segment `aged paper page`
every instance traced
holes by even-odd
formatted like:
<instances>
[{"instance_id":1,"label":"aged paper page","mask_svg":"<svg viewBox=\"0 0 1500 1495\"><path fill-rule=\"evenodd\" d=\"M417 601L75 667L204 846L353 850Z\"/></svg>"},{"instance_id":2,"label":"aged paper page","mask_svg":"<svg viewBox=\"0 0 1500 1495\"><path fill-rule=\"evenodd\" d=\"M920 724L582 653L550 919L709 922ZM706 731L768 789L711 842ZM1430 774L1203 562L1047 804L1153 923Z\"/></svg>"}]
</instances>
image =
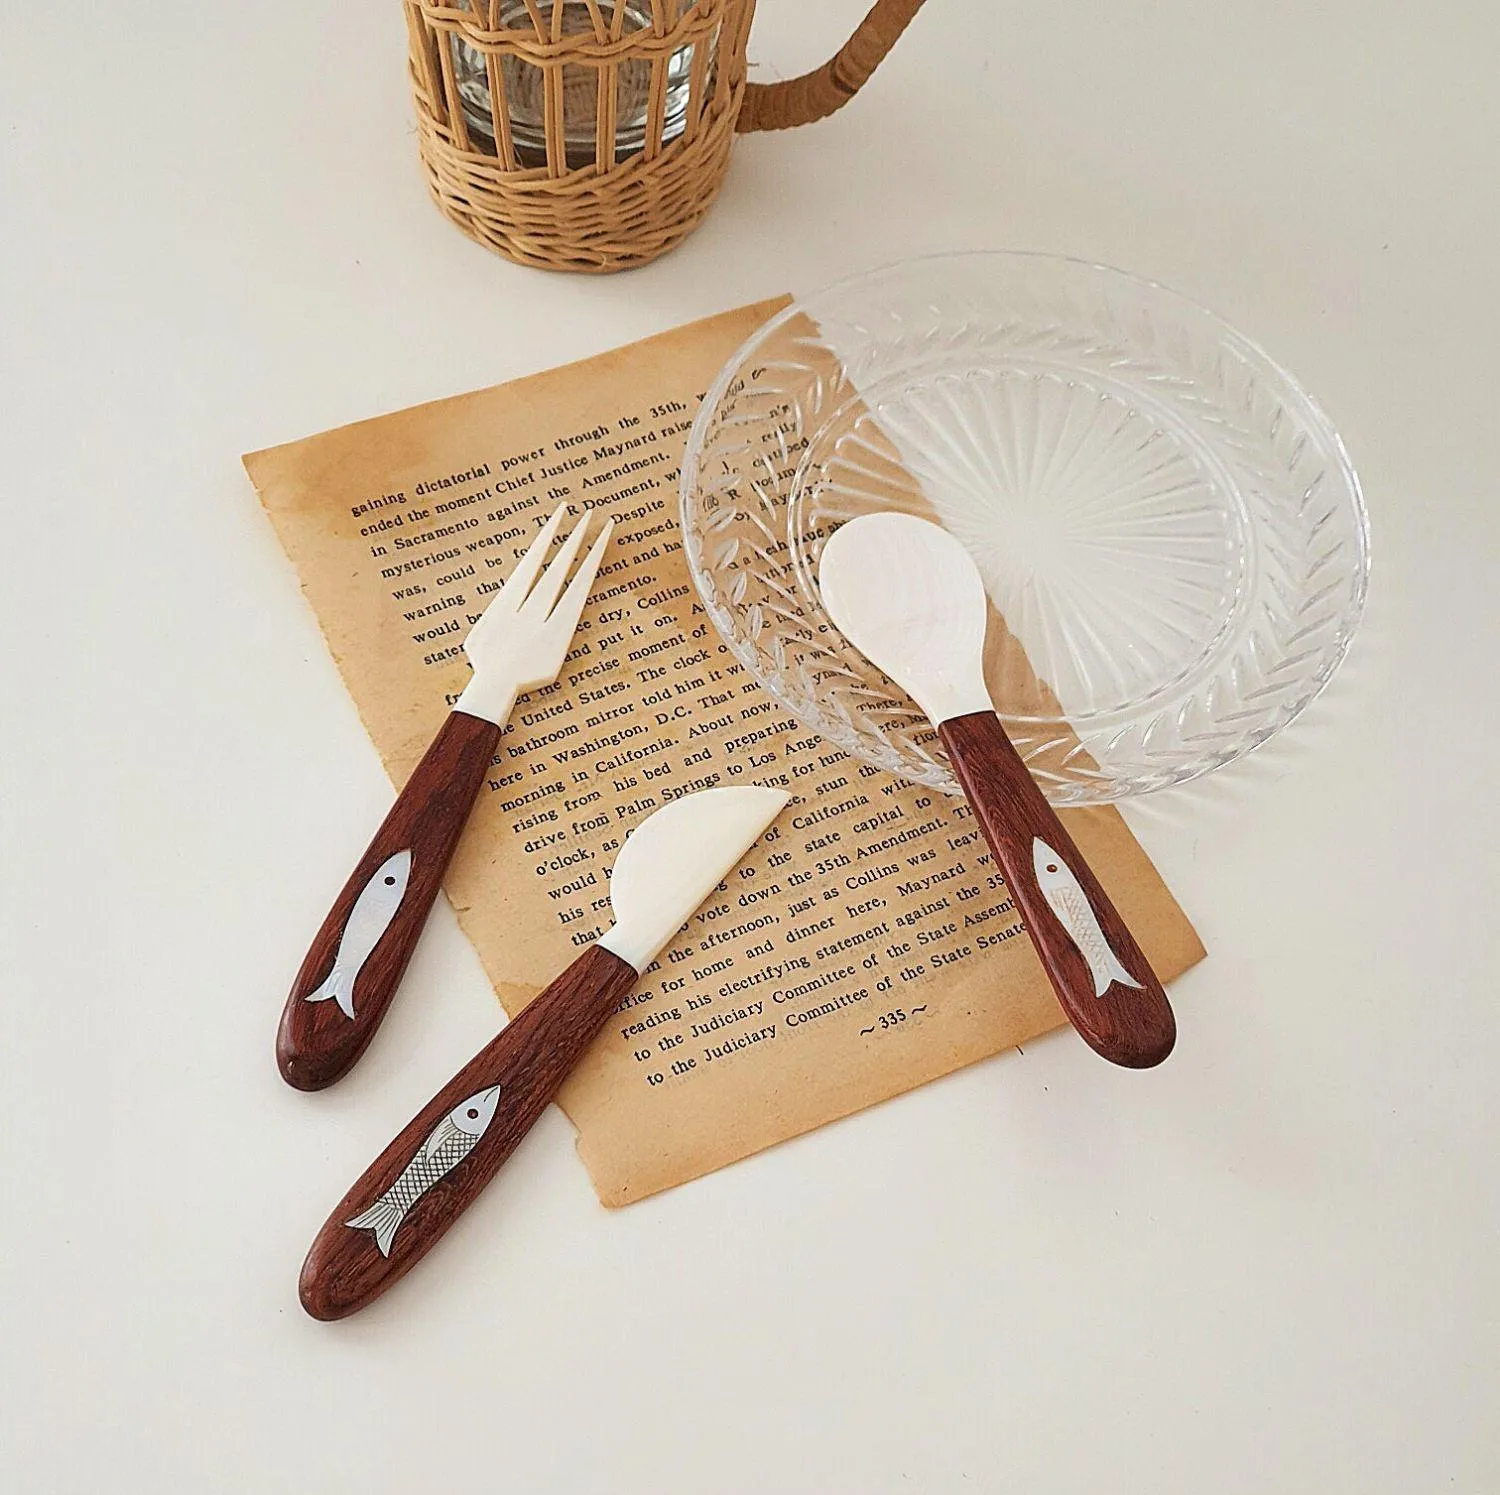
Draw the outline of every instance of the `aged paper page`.
<instances>
[{"instance_id":1,"label":"aged paper page","mask_svg":"<svg viewBox=\"0 0 1500 1495\"><path fill-rule=\"evenodd\" d=\"M558 501L588 502L617 520L616 536L558 683L518 702L445 886L507 1011L514 1013L609 923L607 872L626 833L656 806L695 788L755 781L785 785L797 799L647 973L561 1094L600 1199L621 1206L1054 1029L1063 1018L967 807L859 764L801 727L734 663L697 603L678 542L676 477L697 400L734 348L783 302L729 312L569 367L325 433L244 459L394 784L409 775L468 676L460 640ZM1068 826L1165 981L1202 956L1197 937L1116 812L1067 811Z\"/></svg>"}]
</instances>

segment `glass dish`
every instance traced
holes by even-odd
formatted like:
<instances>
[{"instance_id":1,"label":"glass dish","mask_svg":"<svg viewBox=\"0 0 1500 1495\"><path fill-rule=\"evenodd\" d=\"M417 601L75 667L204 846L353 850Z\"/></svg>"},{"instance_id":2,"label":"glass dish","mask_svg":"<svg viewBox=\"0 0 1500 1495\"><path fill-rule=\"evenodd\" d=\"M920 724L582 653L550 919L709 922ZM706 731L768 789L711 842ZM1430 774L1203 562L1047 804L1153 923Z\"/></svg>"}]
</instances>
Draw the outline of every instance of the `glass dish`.
<instances>
[{"instance_id":1,"label":"glass dish","mask_svg":"<svg viewBox=\"0 0 1500 1495\"><path fill-rule=\"evenodd\" d=\"M992 252L942 256L895 265L833 286L786 309L736 352L706 395L692 429L681 475L683 535L690 573L713 622L739 661L802 722L860 759L951 795L959 793L940 743L913 701L842 638L823 610L816 575L822 543L842 521L893 507L939 520L965 544L981 569L992 606L986 657L991 696L1010 736L1054 804L1100 803L1184 782L1240 757L1282 729L1320 692L1345 654L1363 608L1368 572L1368 525L1356 474L1332 425L1310 397L1260 349L1204 309L1163 287L1107 268L1046 255Z\"/></svg>"}]
</instances>

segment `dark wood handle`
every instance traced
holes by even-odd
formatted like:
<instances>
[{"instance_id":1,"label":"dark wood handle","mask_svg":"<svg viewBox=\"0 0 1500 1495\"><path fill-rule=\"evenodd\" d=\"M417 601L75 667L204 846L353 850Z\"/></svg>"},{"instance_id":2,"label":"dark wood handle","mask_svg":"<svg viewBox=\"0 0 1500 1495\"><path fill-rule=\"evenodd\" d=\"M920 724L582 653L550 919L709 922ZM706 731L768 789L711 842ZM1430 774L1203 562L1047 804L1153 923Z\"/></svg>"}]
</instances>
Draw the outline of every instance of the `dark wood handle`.
<instances>
[{"instance_id":1,"label":"dark wood handle","mask_svg":"<svg viewBox=\"0 0 1500 1495\"><path fill-rule=\"evenodd\" d=\"M383 1018L413 952L498 743L500 728L488 720L453 711L407 782L315 937L286 1001L275 1045L279 1070L286 1082L304 1091L325 1088L347 1073L365 1050Z\"/></svg>"},{"instance_id":2,"label":"dark wood handle","mask_svg":"<svg viewBox=\"0 0 1500 1495\"><path fill-rule=\"evenodd\" d=\"M1067 1016L1087 1042L1107 1060L1132 1068L1149 1068L1165 1059L1175 1043L1175 1020L1163 988L1125 924L1019 756L994 712L981 712L944 721L938 729L956 773Z\"/></svg>"},{"instance_id":3,"label":"dark wood handle","mask_svg":"<svg viewBox=\"0 0 1500 1495\"><path fill-rule=\"evenodd\" d=\"M638 977L633 966L595 944L537 996L425 1106L350 1190L319 1232L303 1265L299 1286L302 1305L312 1317L326 1321L346 1317L380 1296L422 1258L489 1181L526 1134Z\"/></svg>"}]
</instances>

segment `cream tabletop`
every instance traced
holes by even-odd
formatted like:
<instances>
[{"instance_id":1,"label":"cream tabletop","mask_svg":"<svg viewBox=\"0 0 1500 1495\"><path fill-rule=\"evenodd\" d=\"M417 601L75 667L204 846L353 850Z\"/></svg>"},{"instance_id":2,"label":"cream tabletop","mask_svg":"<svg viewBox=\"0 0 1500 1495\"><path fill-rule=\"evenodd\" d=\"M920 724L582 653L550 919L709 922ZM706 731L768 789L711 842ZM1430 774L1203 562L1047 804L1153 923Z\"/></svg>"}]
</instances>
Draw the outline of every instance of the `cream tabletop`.
<instances>
[{"instance_id":1,"label":"cream tabletop","mask_svg":"<svg viewBox=\"0 0 1500 1495\"><path fill-rule=\"evenodd\" d=\"M1492 1492L1500 1488L1500 1200L1496 1187L1500 825L1489 753L1496 722L1500 455L1494 415L1500 19L1475 0L1111 4L932 0L861 97L822 125L741 140L719 203L681 250L632 275L583 280L516 268L469 242L433 211L419 176L398 3L123 4L5 8L0 23L0 662L0 940L4 1178L0 1487L9 1492L808 1492ZM600 1208L555 1108L425 1269L357 1319L319 1325L297 1307L296 1267L338 1194L500 1019L477 960L441 902L380 1041L348 1081L315 1097L284 1088L271 1061L275 1017L309 935L392 792L238 460L241 452L575 359L706 314L917 253L968 247L1044 248L1137 271L1209 305L1291 368L1331 414L1362 473L1375 559L1366 622L1328 692L1266 750L1193 787L1129 805L1126 816L1201 932L1209 957L1173 987L1182 1035L1170 1063L1146 1076L1110 1069L1067 1030L624 1211ZM752 76L788 76L822 60L855 25L862 0L761 0Z\"/></svg>"}]
</instances>

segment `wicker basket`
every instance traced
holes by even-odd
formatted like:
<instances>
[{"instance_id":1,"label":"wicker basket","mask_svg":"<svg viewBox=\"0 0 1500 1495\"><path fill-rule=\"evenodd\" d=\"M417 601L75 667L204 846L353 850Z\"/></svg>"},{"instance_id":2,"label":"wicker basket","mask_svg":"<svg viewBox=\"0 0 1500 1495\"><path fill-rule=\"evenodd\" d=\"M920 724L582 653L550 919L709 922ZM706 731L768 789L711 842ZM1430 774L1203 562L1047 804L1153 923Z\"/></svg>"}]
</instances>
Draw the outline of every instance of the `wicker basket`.
<instances>
[{"instance_id":1,"label":"wicker basket","mask_svg":"<svg viewBox=\"0 0 1500 1495\"><path fill-rule=\"evenodd\" d=\"M745 54L755 0L405 0L422 162L438 207L470 236L520 263L558 270L609 272L646 263L678 244L700 221L723 183L735 132L788 127L824 117L852 97L892 46L923 0L878 0L851 40L825 67L803 77L774 85L747 84Z\"/></svg>"}]
</instances>

